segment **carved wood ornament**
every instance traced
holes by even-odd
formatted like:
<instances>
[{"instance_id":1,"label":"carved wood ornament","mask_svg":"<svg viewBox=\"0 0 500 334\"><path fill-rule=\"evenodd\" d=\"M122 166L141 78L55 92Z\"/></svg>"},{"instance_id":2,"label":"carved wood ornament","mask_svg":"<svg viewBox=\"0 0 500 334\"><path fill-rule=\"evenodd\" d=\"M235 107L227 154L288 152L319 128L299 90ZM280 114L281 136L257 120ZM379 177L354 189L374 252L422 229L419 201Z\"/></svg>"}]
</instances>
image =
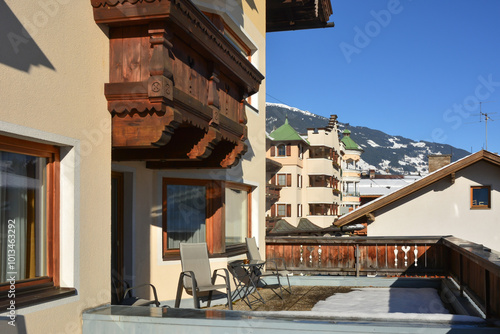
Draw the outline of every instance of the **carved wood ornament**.
<instances>
[{"instance_id":1,"label":"carved wood ornament","mask_svg":"<svg viewBox=\"0 0 500 334\"><path fill-rule=\"evenodd\" d=\"M246 151L247 123L244 104L245 98L257 92L264 77L222 34L210 20L189 0L91 0L96 23L108 25L110 42L110 81L105 86L105 93L112 118L113 161L134 160L146 161L148 168L229 168L237 164Z\"/></svg>"}]
</instances>

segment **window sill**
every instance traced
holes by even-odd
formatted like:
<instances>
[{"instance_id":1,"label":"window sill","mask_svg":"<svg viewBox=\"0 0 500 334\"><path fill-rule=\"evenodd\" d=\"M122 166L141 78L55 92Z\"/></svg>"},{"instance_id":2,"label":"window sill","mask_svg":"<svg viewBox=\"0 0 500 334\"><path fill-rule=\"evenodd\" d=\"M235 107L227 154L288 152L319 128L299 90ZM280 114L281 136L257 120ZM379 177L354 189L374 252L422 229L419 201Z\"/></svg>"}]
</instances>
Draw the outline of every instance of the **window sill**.
<instances>
[{"instance_id":1,"label":"window sill","mask_svg":"<svg viewBox=\"0 0 500 334\"><path fill-rule=\"evenodd\" d=\"M76 288L63 288L51 286L40 286L42 287L27 290L23 291L16 290L15 297L11 298L8 297L8 291L0 293L0 309L8 311L8 307L11 305L11 301L15 301L15 310L22 308L55 300L76 295Z\"/></svg>"},{"instance_id":2,"label":"window sill","mask_svg":"<svg viewBox=\"0 0 500 334\"><path fill-rule=\"evenodd\" d=\"M222 258L235 256L243 254L247 252L246 244L238 244L240 245L229 246L227 247L225 252L223 253L209 254L209 258ZM178 252L171 252L173 253L164 254L163 259L163 261L169 261L180 260L180 253Z\"/></svg>"}]
</instances>

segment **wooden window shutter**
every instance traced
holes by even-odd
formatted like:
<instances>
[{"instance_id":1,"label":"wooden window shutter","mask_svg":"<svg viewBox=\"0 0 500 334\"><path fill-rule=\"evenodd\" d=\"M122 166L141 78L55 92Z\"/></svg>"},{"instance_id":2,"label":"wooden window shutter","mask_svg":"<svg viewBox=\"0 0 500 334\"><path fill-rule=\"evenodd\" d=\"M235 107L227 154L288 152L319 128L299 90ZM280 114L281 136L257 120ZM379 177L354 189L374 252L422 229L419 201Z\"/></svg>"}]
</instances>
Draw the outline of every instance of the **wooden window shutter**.
<instances>
[{"instance_id":1,"label":"wooden window shutter","mask_svg":"<svg viewBox=\"0 0 500 334\"><path fill-rule=\"evenodd\" d=\"M291 145L286 145L286 156L291 156Z\"/></svg>"},{"instance_id":2,"label":"wooden window shutter","mask_svg":"<svg viewBox=\"0 0 500 334\"><path fill-rule=\"evenodd\" d=\"M286 174L286 177L287 187L291 187L292 186L291 184L292 182L291 178L291 174Z\"/></svg>"},{"instance_id":3,"label":"wooden window shutter","mask_svg":"<svg viewBox=\"0 0 500 334\"><path fill-rule=\"evenodd\" d=\"M286 215L287 217L291 217L291 204L287 204L286 207Z\"/></svg>"},{"instance_id":4,"label":"wooden window shutter","mask_svg":"<svg viewBox=\"0 0 500 334\"><path fill-rule=\"evenodd\" d=\"M272 205L271 206L271 217L275 217L276 215L276 205L274 204Z\"/></svg>"},{"instance_id":5,"label":"wooden window shutter","mask_svg":"<svg viewBox=\"0 0 500 334\"><path fill-rule=\"evenodd\" d=\"M273 175L271 179L271 183L272 185L276 185L276 175Z\"/></svg>"},{"instance_id":6,"label":"wooden window shutter","mask_svg":"<svg viewBox=\"0 0 500 334\"><path fill-rule=\"evenodd\" d=\"M276 155L276 148L273 144L273 146L271 146L270 153L271 157L277 156Z\"/></svg>"}]
</instances>

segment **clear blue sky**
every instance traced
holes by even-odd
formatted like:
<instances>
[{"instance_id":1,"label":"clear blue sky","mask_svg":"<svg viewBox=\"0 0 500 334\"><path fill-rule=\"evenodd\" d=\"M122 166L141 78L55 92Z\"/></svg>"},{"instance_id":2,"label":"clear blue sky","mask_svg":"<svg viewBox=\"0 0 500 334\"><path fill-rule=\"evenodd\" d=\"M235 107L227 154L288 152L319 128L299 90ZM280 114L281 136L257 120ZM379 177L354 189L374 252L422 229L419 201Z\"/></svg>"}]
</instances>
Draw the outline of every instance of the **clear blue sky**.
<instances>
[{"instance_id":1,"label":"clear blue sky","mask_svg":"<svg viewBox=\"0 0 500 334\"><path fill-rule=\"evenodd\" d=\"M267 33L267 69L266 78L268 102L283 103L324 116L337 113L340 122L377 129L392 135L399 135L416 140L426 140L448 144L467 150L478 151L485 146L485 123L479 121L479 101L496 101L482 104L482 111L488 113L494 121L488 121L488 151L500 152L500 0L402 0L398 1L348 0L332 0L333 14L329 20L335 22L334 28L272 33Z\"/></svg>"}]
</instances>

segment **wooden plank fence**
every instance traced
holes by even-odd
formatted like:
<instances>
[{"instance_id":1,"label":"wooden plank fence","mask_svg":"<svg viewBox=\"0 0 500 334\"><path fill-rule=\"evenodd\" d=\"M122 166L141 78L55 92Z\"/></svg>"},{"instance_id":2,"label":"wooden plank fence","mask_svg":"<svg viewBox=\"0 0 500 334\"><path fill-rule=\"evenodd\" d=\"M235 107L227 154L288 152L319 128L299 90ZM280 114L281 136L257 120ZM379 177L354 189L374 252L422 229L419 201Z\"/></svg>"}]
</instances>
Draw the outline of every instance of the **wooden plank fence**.
<instances>
[{"instance_id":1,"label":"wooden plank fence","mask_svg":"<svg viewBox=\"0 0 500 334\"><path fill-rule=\"evenodd\" d=\"M452 237L327 237L294 236L290 237L266 237L266 259L282 257L283 261L277 261L278 267L282 269L286 268L296 274L325 275L352 275L405 276L417 277L440 276L444 277L451 276L460 286L461 293L466 292L484 312L487 318L500 318L500 254L468 241Z\"/></svg>"},{"instance_id":2,"label":"wooden plank fence","mask_svg":"<svg viewBox=\"0 0 500 334\"><path fill-rule=\"evenodd\" d=\"M287 269L296 273L313 274L362 275L407 275L411 276L446 275L446 264L443 244L439 242L440 238L388 238L354 237L345 238L331 237L266 237L266 258L284 258Z\"/></svg>"}]
</instances>

